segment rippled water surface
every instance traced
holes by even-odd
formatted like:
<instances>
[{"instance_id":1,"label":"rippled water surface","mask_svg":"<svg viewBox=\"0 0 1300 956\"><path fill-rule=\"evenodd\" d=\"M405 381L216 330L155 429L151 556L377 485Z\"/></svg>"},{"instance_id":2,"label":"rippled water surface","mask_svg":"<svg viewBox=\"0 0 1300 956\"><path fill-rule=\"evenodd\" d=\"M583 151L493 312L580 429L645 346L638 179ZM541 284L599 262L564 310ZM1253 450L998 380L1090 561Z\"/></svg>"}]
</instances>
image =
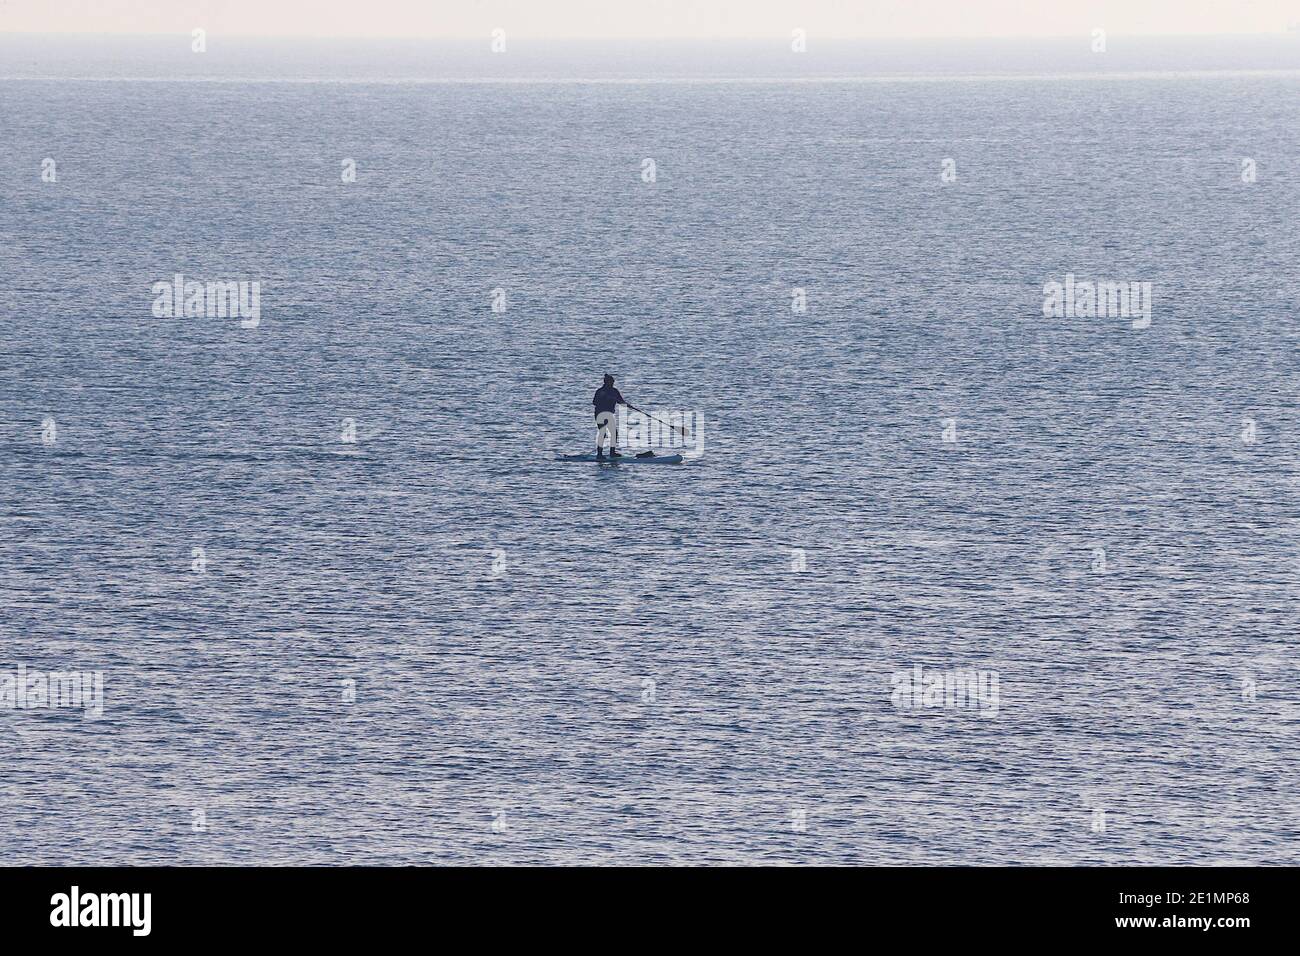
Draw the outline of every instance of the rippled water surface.
<instances>
[{"instance_id":1,"label":"rippled water surface","mask_svg":"<svg viewBox=\"0 0 1300 956\"><path fill-rule=\"evenodd\" d=\"M1300 231L1300 78L1238 75L1009 82L346 83L132 82L26 78L0 81L0 668L102 670L105 712L0 710L0 858L6 863L1264 863L1298 863L1296 808ZM704 414L704 455L679 467L609 469L552 460L592 444L590 395L607 370L637 405ZM1043 317L1043 284L1067 276L1153 283L1153 321ZM174 276L260 281L262 320L154 317L151 285ZM914 667L995 672L997 708L895 707L890 677ZM57 161L57 183L41 182L42 159Z\"/></svg>"}]
</instances>

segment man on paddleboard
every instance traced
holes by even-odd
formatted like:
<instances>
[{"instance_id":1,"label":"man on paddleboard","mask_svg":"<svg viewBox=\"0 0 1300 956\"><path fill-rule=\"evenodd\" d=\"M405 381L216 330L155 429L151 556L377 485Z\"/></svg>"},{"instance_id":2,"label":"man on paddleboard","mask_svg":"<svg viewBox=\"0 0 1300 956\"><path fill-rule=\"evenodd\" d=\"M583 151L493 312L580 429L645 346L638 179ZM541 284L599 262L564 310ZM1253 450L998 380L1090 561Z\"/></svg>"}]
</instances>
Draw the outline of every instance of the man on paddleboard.
<instances>
[{"instance_id":1,"label":"man on paddleboard","mask_svg":"<svg viewBox=\"0 0 1300 956\"><path fill-rule=\"evenodd\" d=\"M616 406L628 404L614 384L614 376L605 374L602 387L596 391L593 400L597 431L596 460L604 460L603 449L604 440L608 437L610 450L610 458L624 457L616 451L617 435Z\"/></svg>"}]
</instances>

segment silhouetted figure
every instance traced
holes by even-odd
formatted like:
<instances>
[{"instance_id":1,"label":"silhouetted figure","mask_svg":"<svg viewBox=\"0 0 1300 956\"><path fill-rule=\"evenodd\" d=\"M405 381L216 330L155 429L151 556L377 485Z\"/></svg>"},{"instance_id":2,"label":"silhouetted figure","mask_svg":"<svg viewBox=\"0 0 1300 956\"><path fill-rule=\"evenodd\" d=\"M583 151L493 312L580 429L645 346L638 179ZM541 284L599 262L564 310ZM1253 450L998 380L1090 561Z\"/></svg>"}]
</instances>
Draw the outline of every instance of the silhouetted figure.
<instances>
[{"instance_id":1,"label":"silhouetted figure","mask_svg":"<svg viewBox=\"0 0 1300 956\"><path fill-rule=\"evenodd\" d=\"M623 457L616 449L617 443L617 425L616 406L628 404L614 384L614 377L606 373L601 388L596 391L593 400L597 431L596 458L604 461L603 444L608 437L611 458Z\"/></svg>"}]
</instances>

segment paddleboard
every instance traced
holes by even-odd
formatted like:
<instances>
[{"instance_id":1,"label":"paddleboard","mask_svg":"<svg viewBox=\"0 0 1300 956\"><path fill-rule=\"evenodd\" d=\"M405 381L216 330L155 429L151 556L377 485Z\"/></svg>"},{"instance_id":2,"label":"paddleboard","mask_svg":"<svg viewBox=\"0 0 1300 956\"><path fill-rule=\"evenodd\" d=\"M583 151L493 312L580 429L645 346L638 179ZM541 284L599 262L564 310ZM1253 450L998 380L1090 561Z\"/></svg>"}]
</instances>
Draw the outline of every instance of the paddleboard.
<instances>
[{"instance_id":1,"label":"paddleboard","mask_svg":"<svg viewBox=\"0 0 1300 956\"><path fill-rule=\"evenodd\" d=\"M610 458L598 459L594 453L571 455L560 455L556 460L571 462L598 462L606 464L680 464L683 460L681 454L639 456L628 454L624 454L617 458Z\"/></svg>"}]
</instances>

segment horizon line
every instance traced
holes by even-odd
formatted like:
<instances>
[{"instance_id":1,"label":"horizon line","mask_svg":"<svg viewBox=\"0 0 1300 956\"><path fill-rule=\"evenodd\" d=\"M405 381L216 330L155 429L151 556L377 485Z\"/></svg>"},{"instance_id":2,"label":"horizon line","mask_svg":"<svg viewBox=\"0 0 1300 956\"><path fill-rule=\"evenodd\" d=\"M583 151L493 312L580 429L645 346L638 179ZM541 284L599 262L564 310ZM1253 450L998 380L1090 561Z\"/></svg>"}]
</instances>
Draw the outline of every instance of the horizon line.
<instances>
[{"instance_id":1,"label":"horizon line","mask_svg":"<svg viewBox=\"0 0 1300 956\"><path fill-rule=\"evenodd\" d=\"M704 85L725 86L762 85L892 85L935 83L1070 82L1123 82L1149 80L1195 79L1217 80L1232 79L1300 78L1300 68L1246 69L1225 68L1205 70L1140 70L1107 72L951 74L931 73L830 76L750 77L685 76L679 77L364 77L225 76L209 75L187 76L114 76L0 75L0 82L153 83L185 83L231 85L305 85L434 86L653 85Z\"/></svg>"}]
</instances>

